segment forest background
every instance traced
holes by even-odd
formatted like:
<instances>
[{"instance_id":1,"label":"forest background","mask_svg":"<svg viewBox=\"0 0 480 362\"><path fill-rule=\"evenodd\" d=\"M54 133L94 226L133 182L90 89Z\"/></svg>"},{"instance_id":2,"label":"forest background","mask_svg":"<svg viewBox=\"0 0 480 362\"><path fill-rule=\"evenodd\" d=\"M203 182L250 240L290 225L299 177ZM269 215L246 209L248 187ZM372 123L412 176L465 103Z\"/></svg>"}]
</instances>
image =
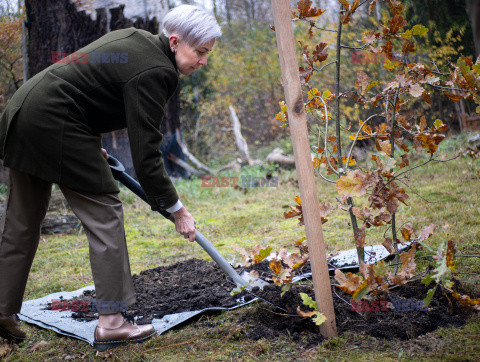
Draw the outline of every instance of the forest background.
<instances>
[{"instance_id":1,"label":"forest background","mask_svg":"<svg viewBox=\"0 0 480 362\"><path fill-rule=\"evenodd\" d=\"M230 117L229 106L234 107L242 125L242 132L251 148L262 149L271 144L278 145L287 153L292 152L288 136L288 128L275 118L280 109L279 102L284 99L274 31L269 27L273 23L269 0L213 0L199 4L210 8L222 26L223 33L209 59L209 65L181 81L181 126L183 137L191 152L202 161L223 164L235 158L237 153ZM402 2L406 9L406 16L410 24L421 24L429 29L427 36L422 38L417 45L415 56L420 58L425 63L433 62L440 70L456 60L460 54L475 59L475 46L472 28L472 19L468 14L470 0L437 0L419 1L407 0ZM22 21L25 13L22 1L2 0L0 4L0 111L2 111L15 91L20 87L23 81ZM419 101L417 107L425 107L423 114L429 119L439 118L448 125L450 131L461 131L461 115L475 113L475 107L467 101L452 102L444 96L433 92L431 107ZM367 57L359 52L352 50L342 52L342 85L354 84L359 70L368 73L372 79L383 79L386 71L381 58ZM358 45L364 32L376 27L388 16L388 8L381 2L376 2L375 11L369 14L367 6L360 6L351 24L342 31L344 39L354 45ZM296 39L307 45L313 45L323 42L331 44L328 51L334 55L335 33L326 31L319 32L310 40L307 34L308 24L297 21L294 25ZM314 5L328 11L318 20L317 27L334 30L337 20L339 1L325 0L315 0ZM342 124L346 126L368 116L362 106L355 102L341 102ZM311 86L321 90L334 89L334 67L309 82ZM194 1L168 1L168 8L182 3L199 3Z\"/></svg>"}]
</instances>

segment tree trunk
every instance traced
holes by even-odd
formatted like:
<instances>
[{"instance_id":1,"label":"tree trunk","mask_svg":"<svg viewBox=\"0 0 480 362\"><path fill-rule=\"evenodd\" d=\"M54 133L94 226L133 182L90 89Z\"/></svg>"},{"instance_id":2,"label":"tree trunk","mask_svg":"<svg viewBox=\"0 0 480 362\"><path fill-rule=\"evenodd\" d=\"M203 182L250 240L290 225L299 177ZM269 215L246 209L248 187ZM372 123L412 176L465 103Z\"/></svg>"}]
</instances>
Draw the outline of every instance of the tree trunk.
<instances>
[{"instance_id":1,"label":"tree trunk","mask_svg":"<svg viewBox=\"0 0 480 362\"><path fill-rule=\"evenodd\" d=\"M106 33L106 13L105 9L98 10L95 22L85 11L78 11L75 5L69 0L26 0L25 2L27 17L28 41L28 79L34 75L52 64L52 52L56 51L69 54L93 41Z\"/></svg>"},{"instance_id":2,"label":"tree trunk","mask_svg":"<svg viewBox=\"0 0 480 362\"><path fill-rule=\"evenodd\" d=\"M212 0L213 4L213 8L214 16L218 21L217 7L216 0Z\"/></svg>"},{"instance_id":3,"label":"tree trunk","mask_svg":"<svg viewBox=\"0 0 480 362\"><path fill-rule=\"evenodd\" d=\"M466 0L466 9L470 16L473 33L474 42L475 46L475 56L478 57L480 56L480 2L477 0Z\"/></svg>"},{"instance_id":4,"label":"tree trunk","mask_svg":"<svg viewBox=\"0 0 480 362\"><path fill-rule=\"evenodd\" d=\"M228 26L231 26L231 0L225 0L225 4L226 14L227 22Z\"/></svg>"}]
</instances>

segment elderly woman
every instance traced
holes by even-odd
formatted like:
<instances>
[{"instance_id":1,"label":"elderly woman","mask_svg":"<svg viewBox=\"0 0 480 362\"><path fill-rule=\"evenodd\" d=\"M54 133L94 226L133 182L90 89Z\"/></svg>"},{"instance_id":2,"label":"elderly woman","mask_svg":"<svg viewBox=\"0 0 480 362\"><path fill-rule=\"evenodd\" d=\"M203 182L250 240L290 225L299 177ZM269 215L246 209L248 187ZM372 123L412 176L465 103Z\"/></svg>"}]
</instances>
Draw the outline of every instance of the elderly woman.
<instances>
[{"instance_id":1,"label":"elderly woman","mask_svg":"<svg viewBox=\"0 0 480 362\"><path fill-rule=\"evenodd\" d=\"M152 210L166 210L174 215L176 230L190 241L194 240L195 224L194 219L181 203L173 185L164 168L160 147L162 139L160 129L166 102L178 86L178 73L186 75L207 64L207 57L221 31L215 19L203 10L189 5L183 5L171 10L163 20L163 35L155 35L133 28L111 32L78 51L83 59L73 56L49 67L25 83L12 98L0 120L0 156L10 171L7 207L0 224L0 336L15 341L21 341L27 336L19 327L15 314L20 311L29 271L39 242L41 224L47 210L53 182L58 185L72 209L81 221L88 239L90 259L96 292L99 321L95 331L95 348L105 350L119 345L144 341L156 333L152 325L136 325L125 321L120 311L135 302L135 298L124 231L122 205L117 195L119 191L108 166L105 152L101 148L101 133L127 128L135 171L144 190ZM111 55L119 53L122 61L115 62Z\"/></svg>"}]
</instances>

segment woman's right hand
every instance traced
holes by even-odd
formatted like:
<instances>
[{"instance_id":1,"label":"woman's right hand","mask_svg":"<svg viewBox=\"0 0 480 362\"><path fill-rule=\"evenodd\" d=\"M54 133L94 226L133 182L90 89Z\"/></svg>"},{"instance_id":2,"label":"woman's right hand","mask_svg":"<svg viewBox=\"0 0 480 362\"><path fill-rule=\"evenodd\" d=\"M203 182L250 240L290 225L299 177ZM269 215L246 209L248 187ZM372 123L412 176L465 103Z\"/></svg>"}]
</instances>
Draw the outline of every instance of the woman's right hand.
<instances>
[{"instance_id":1,"label":"woman's right hand","mask_svg":"<svg viewBox=\"0 0 480 362\"><path fill-rule=\"evenodd\" d=\"M191 214L187 211L185 207L183 207L177 211L173 213L175 224L176 231L178 232L191 242L195 241L195 225L196 223Z\"/></svg>"}]
</instances>

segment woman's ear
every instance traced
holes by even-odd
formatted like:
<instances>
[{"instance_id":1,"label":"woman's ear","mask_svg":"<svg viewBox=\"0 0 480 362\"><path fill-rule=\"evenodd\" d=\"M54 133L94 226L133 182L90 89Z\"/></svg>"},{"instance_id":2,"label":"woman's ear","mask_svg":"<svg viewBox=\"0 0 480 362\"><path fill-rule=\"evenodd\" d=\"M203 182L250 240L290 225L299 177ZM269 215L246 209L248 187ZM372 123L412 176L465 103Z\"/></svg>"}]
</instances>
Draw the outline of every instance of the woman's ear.
<instances>
[{"instance_id":1,"label":"woman's ear","mask_svg":"<svg viewBox=\"0 0 480 362\"><path fill-rule=\"evenodd\" d=\"M169 44L171 49L173 53L175 53L178 46L179 39L178 35L177 35L174 34L169 37Z\"/></svg>"}]
</instances>

